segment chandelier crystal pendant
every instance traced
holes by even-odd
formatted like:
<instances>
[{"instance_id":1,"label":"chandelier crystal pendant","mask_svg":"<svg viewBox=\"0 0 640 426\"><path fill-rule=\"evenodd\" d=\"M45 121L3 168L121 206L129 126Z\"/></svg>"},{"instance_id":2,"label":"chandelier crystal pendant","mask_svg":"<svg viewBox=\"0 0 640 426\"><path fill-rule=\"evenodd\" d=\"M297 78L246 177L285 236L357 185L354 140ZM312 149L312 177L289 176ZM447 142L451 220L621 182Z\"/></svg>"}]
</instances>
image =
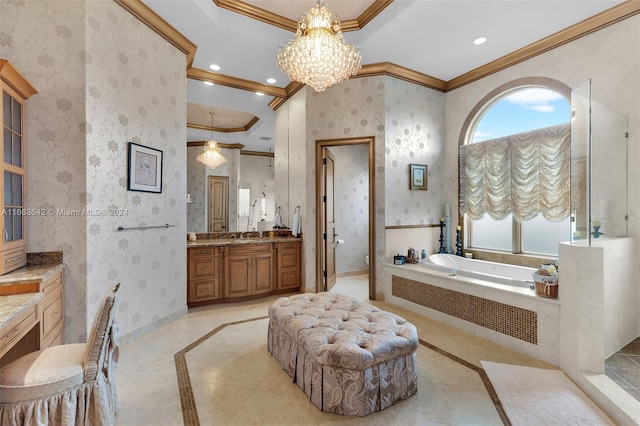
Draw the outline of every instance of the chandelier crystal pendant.
<instances>
[{"instance_id":1,"label":"chandelier crystal pendant","mask_svg":"<svg viewBox=\"0 0 640 426\"><path fill-rule=\"evenodd\" d=\"M328 6L322 1L318 2L299 18L295 39L289 40L283 48L279 50L277 64L290 80L299 82L311 86L316 92L320 92L357 74L361 67L361 59L359 51L352 45L345 42L342 33L338 16L329 10Z\"/></svg>"},{"instance_id":2,"label":"chandelier crystal pendant","mask_svg":"<svg viewBox=\"0 0 640 426\"><path fill-rule=\"evenodd\" d=\"M223 156L218 147L217 142L213 140L213 112L210 112L211 118L212 138L205 145L204 152L197 156L196 160L203 164L212 169L221 165L227 162L227 159Z\"/></svg>"}]
</instances>

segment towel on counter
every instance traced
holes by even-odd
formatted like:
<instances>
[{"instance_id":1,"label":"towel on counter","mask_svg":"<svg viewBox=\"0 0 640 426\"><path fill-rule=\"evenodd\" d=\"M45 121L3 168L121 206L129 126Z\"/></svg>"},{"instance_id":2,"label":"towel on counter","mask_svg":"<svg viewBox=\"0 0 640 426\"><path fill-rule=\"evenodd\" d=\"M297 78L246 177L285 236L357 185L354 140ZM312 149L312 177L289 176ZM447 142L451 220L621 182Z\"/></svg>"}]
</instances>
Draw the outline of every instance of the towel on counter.
<instances>
[{"instance_id":1,"label":"towel on counter","mask_svg":"<svg viewBox=\"0 0 640 426\"><path fill-rule=\"evenodd\" d=\"M301 221L299 212L294 214L291 230L292 234L294 237L298 237L301 232Z\"/></svg>"},{"instance_id":2,"label":"towel on counter","mask_svg":"<svg viewBox=\"0 0 640 426\"><path fill-rule=\"evenodd\" d=\"M275 217L275 226L280 227L282 227L282 223L281 216L279 212L276 212Z\"/></svg>"}]
</instances>

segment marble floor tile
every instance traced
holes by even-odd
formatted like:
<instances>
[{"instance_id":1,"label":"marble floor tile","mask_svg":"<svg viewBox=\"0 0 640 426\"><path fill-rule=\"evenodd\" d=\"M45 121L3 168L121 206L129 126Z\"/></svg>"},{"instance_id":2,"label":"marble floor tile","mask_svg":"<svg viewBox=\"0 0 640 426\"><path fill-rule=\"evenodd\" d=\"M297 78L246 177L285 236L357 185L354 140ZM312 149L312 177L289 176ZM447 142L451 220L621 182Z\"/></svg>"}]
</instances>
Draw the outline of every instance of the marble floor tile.
<instances>
[{"instance_id":1,"label":"marble floor tile","mask_svg":"<svg viewBox=\"0 0 640 426\"><path fill-rule=\"evenodd\" d=\"M376 306L404 317L416 326L420 339L424 341L417 350L418 391L415 395L384 410L365 417L342 416L323 412L314 406L266 349L267 319L256 319L267 315L267 307L278 297L268 297L256 301L210 306L192 309L183 317L121 347L116 376L120 407L116 420L117 425L145 426L184 425L318 425L348 424L353 425L504 425L487 387L479 373L482 360L528 365L543 362L465 332L421 316L386 302L371 302ZM187 387L192 396L193 412L189 411L186 423L180 398L188 396Z\"/></svg>"},{"instance_id":2,"label":"marble floor tile","mask_svg":"<svg viewBox=\"0 0 640 426\"><path fill-rule=\"evenodd\" d=\"M612 380L636 399L640 402L640 337L634 340L605 360L605 374Z\"/></svg>"},{"instance_id":3,"label":"marble floor tile","mask_svg":"<svg viewBox=\"0 0 640 426\"><path fill-rule=\"evenodd\" d=\"M362 274L364 275L359 275L337 278L335 285L331 288L330 292L347 295L353 297L359 301L369 301L369 274Z\"/></svg>"}]
</instances>

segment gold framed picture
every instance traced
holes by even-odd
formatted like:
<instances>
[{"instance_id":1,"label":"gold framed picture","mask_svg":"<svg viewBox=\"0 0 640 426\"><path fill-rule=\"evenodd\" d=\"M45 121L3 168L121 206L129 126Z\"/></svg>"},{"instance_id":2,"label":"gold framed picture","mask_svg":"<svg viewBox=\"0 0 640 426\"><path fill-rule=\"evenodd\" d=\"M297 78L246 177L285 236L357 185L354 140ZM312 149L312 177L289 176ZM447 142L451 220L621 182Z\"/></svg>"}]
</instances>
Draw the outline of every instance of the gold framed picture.
<instances>
[{"instance_id":1,"label":"gold framed picture","mask_svg":"<svg viewBox=\"0 0 640 426\"><path fill-rule=\"evenodd\" d=\"M427 190L427 165L417 164L410 164L410 190Z\"/></svg>"}]
</instances>

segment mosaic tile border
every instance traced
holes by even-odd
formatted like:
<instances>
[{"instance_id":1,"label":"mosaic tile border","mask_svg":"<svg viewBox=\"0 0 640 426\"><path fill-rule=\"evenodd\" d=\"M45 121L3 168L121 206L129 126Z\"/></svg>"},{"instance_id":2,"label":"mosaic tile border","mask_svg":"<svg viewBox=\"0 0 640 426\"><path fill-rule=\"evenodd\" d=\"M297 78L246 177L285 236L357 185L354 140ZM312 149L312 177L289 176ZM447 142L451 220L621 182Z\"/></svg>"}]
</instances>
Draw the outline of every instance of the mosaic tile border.
<instances>
[{"instance_id":1,"label":"mosaic tile border","mask_svg":"<svg viewBox=\"0 0 640 426\"><path fill-rule=\"evenodd\" d=\"M495 301L424 283L393 275L392 280L392 295L466 321L532 344L537 345L537 316L536 312Z\"/></svg>"},{"instance_id":2,"label":"mosaic tile border","mask_svg":"<svg viewBox=\"0 0 640 426\"><path fill-rule=\"evenodd\" d=\"M174 355L174 359L176 370L183 417L184 426L200 426L200 423L186 360L186 353L190 351L226 327L270 318L268 316L264 316L222 324L190 344ZM502 406L497 394L486 373L482 368L468 362L424 340L419 339L419 343L423 346L442 355L463 366L470 369L479 374L487 392L489 395L500 418L505 426L512 426Z\"/></svg>"},{"instance_id":3,"label":"mosaic tile border","mask_svg":"<svg viewBox=\"0 0 640 426\"><path fill-rule=\"evenodd\" d=\"M225 328L229 326L266 319L268 319L268 316L259 317L222 324L201 337L184 348L175 354L174 357L183 417L184 426L200 426L195 399L192 388L186 360L186 353L192 350L205 341Z\"/></svg>"}]
</instances>

